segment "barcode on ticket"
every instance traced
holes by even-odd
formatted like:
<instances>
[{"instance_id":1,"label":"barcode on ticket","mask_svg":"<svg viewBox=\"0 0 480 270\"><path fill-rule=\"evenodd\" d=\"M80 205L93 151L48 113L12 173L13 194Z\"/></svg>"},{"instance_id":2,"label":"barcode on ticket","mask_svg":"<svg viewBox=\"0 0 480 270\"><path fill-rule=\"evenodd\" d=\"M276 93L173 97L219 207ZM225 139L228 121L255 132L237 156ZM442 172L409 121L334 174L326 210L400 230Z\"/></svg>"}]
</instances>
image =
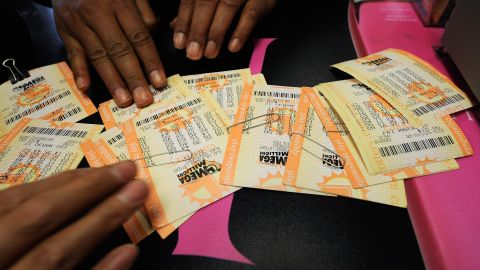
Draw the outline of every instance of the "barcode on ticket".
<instances>
[{"instance_id":1,"label":"barcode on ticket","mask_svg":"<svg viewBox=\"0 0 480 270\"><path fill-rule=\"evenodd\" d=\"M264 97L266 96L270 97L283 98L287 98L298 99L300 98L300 94L288 93L281 92L263 91L254 91L254 96L260 96Z\"/></svg>"},{"instance_id":2,"label":"barcode on ticket","mask_svg":"<svg viewBox=\"0 0 480 270\"><path fill-rule=\"evenodd\" d=\"M137 127L151 122L157 120L166 115L168 115L175 112L195 105L201 102L201 98L198 98L182 104L161 112L152 116L136 122Z\"/></svg>"},{"instance_id":3,"label":"barcode on ticket","mask_svg":"<svg viewBox=\"0 0 480 270\"><path fill-rule=\"evenodd\" d=\"M184 82L187 84L189 84L202 82L218 80L223 79L229 79L241 77L241 74L239 73L234 73L232 74L226 74L228 75L221 74L214 76L210 76L199 78L193 79L189 79Z\"/></svg>"},{"instance_id":4,"label":"barcode on ticket","mask_svg":"<svg viewBox=\"0 0 480 270\"><path fill-rule=\"evenodd\" d=\"M445 98L441 100L424 105L413 110L414 113L418 116L420 116L434 110L445 106L451 104L464 100L464 97L460 94L456 94L452 96Z\"/></svg>"},{"instance_id":5,"label":"barcode on ticket","mask_svg":"<svg viewBox=\"0 0 480 270\"><path fill-rule=\"evenodd\" d=\"M76 107L59 116L52 119L54 121L62 121L68 118L81 112L82 111L80 107Z\"/></svg>"},{"instance_id":6,"label":"barcode on ticket","mask_svg":"<svg viewBox=\"0 0 480 270\"><path fill-rule=\"evenodd\" d=\"M417 141L405 143L389 146L379 148L380 153L382 157L385 157L397 155L429 149L451 145L456 142L450 136L443 136L441 137L433 138Z\"/></svg>"},{"instance_id":7,"label":"barcode on ticket","mask_svg":"<svg viewBox=\"0 0 480 270\"><path fill-rule=\"evenodd\" d=\"M56 136L66 136L71 137L84 138L89 133L86 131L75 130L61 129L50 128L38 127L34 127L28 126L22 131L25 133L36 134L40 134Z\"/></svg>"},{"instance_id":8,"label":"barcode on ticket","mask_svg":"<svg viewBox=\"0 0 480 270\"><path fill-rule=\"evenodd\" d=\"M23 117L24 117L49 105L65 97L70 95L70 91L66 91L45 101L34 106L8 119L5 123L8 125L18 120Z\"/></svg>"},{"instance_id":9,"label":"barcode on ticket","mask_svg":"<svg viewBox=\"0 0 480 270\"><path fill-rule=\"evenodd\" d=\"M112 138L107 140L107 142L110 146L111 145L124 138L123 133L122 133L120 134L119 134Z\"/></svg>"}]
</instances>

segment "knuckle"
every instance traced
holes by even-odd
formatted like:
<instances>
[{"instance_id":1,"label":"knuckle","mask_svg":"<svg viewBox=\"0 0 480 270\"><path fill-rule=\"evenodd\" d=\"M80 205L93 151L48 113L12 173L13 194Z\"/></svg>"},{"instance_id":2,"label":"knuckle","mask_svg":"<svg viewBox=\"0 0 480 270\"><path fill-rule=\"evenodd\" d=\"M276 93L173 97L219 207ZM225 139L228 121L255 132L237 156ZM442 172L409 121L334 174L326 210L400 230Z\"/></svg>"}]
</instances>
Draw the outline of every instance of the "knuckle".
<instances>
[{"instance_id":1,"label":"knuckle","mask_svg":"<svg viewBox=\"0 0 480 270\"><path fill-rule=\"evenodd\" d=\"M68 61L69 60L71 60L75 58L76 57L83 57L83 51L78 48L69 48L67 52Z\"/></svg>"},{"instance_id":2,"label":"knuckle","mask_svg":"<svg viewBox=\"0 0 480 270\"><path fill-rule=\"evenodd\" d=\"M108 59L108 55L105 49L101 47L95 47L90 50L89 49L88 56L89 58L93 64L97 63L102 62Z\"/></svg>"},{"instance_id":3,"label":"knuckle","mask_svg":"<svg viewBox=\"0 0 480 270\"><path fill-rule=\"evenodd\" d=\"M117 59L122 57L131 53L132 50L131 49L130 45L123 41L113 41L115 42L111 42L107 47L108 55L113 59Z\"/></svg>"},{"instance_id":4,"label":"knuckle","mask_svg":"<svg viewBox=\"0 0 480 270\"><path fill-rule=\"evenodd\" d=\"M68 259L64 251L60 246L54 244L45 244L41 246L38 250L35 255L34 261L43 267L47 269L56 269L65 268L61 266L67 265Z\"/></svg>"},{"instance_id":5,"label":"knuckle","mask_svg":"<svg viewBox=\"0 0 480 270\"><path fill-rule=\"evenodd\" d=\"M238 8L240 5L240 1L236 0L220 0L220 4L222 4L224 6L231 8Z\"/></svg>"},{"instance_id":6,"label":"knuckle","mask_svg":"<svg viewBox=\"0 0 480 270\"><path fill-rule=\"evenodd\" d=\"M196 3L200 5L209 5L209 6L217 2L217 0L197 0Z\"/></svg>"},{"instance_id":7,"label":"knuckle","mask_svg":"<svg viewBox=\"0 0 480 270\"><path fill-rule=\"evenodd\" d=\"M144 31L138 31L134 32L129 35L129 39L131 44L136 47L140 47L149 44L151 41L151 37L148 32Z\"/></svg>"},{"instance_id":8,"label":"knuckle","mask_svg":"<svg viewBox=\"0 0 480 270\"><path fill-rule=\"evenodd\" d=\"M259 8L253 5L247 5L245 8L245 15L248 19L252 19L253 20L259 18L261 13L259 9Z\"/></svg>"},{"instance_id":9,"label":"knuckle","mask_svg":"<svg viewBox=\"0 0 480 270\"><path fill-rule=\"evenodd\" d=\"M48 231L51 224L52 212L52 208L50 204L45 201L42 197L38 199L25 204L25 207L23 213L21 213L25 221L23 224L23 228L24 233L29 234L37 233L43 231Z\"/></svg>"},{"instance_id":10,"label":"knuckle","mask_svg":"<svg viewBox=\"0 0 480 270\"><path fill-rule=\"evenodd\" d=\"M137 72L133 72L126 76L125 75L125 80L131 84L140 84L140 82L142 82L144 78L139 74L135 73Z\"/></svg>"}]
</instances>

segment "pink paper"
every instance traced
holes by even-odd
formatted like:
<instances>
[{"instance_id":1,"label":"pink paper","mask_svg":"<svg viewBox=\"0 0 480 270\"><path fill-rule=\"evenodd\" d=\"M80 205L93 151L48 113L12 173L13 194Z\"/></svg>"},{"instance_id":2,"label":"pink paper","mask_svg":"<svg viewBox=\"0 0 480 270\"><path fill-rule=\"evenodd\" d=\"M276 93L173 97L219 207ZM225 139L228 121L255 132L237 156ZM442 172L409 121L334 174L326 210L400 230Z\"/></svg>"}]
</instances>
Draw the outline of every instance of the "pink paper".
<instances>
[{"instance_id":1,"label":"pink paper","mask_svg":"<svg viewBox=\"0 0 480 270\"><path fill-rule=\"evenodd\" d=\"M463 130L475 151L473 156L459 159L460 170L437 174L406 181L406 186L409 212L426 266L430 269L480 269L480 209L480 154L480 127L472 113L467 111L455 115L456 121ZM373 2L360 5L359 25L350 24L353 33L358 32L360 40L355 40L357 51L369 54L388 48L397 48L406 50L426 60L444 74L450 76L441 61L437 57L432 47L440 45L440 39L443 32L442 28L425 28L418 18L410 3L400 2Z\"/></svg>"}]
</instances>

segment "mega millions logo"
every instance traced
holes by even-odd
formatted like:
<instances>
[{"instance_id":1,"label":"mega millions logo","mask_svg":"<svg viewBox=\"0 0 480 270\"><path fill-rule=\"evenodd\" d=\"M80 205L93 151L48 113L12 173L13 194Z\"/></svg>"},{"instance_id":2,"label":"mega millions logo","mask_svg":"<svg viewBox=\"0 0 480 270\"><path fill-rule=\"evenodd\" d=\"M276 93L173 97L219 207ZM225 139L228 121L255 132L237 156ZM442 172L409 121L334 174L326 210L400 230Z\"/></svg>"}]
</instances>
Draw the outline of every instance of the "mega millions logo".
<instances>
[{"instance_id":1,"label":"mega millions logo","mask_svg":"<svg viewBox=\"0 0 480 270\"><path fill-rule=\"evenodd\" d=\"M322 159L322 164L330 168L342 170L344 167L343 163L339 155L331 153L323 153L321 157Z\"/></svg>"},{"instance_id":2,"label":"mega millions logo","mask_svg":"<svg viewBox=\"0 0 480 270\"><path fill-rule=\"evenodd\" d=\"M260 163L267 164L277 165L281 165L285 166L287 161L288 155L288 151L277 151L279 152L273 151L260 151L259 158Z\"/></svg>"},{"instance_id":3,"label":"mega millions logo","mask_svg":"<svg viewBox=\"0 0 480 270\"><path fill-rule=\"evenodd\" d=\"M375 55L371 55L357 60L363 65L372 66L381 66L391 61L392 59L382 55L377 54L373 54Z\"/></svg>"},{"instance_id":4,"label":"mega millions logo","mask_svg":"<svg viewBox=\"0 0 480 270\"><path fill-rule=\"evenodd\" d=\"M24 84L17 86L12 90L15 92L21 92L17 97L17 105L21 106L25 106L37 104L48 96L51 92L51 85L47 84L45 79L42 75Z\"/></svg>"},{"instance_id":5,"label":"mega millions logo","mask_svg":"<svg viewBox=\"0 0 480 270\"><path fill-rule=\"evenodd\" d=\"M181 173L177 175L178 178L182 185L183 184L193 182L201 178L206 176L211 175L221 170L221 166L219 163L212 161L203 160L198 163L195 164Z\"/></svg>"}]
</instances>

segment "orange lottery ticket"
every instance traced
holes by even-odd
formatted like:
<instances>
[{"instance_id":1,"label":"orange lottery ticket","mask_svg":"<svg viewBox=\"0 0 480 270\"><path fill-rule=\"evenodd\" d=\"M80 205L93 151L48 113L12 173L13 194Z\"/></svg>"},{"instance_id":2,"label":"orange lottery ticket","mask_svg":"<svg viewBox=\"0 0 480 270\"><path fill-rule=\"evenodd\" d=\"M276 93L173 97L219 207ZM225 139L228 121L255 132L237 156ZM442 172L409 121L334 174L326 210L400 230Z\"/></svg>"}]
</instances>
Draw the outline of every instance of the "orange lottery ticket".
<instances>
[{"instance_id":1,"label":"orange lottery ticket","mask_svg":"<svg viewBox=\"0 0 480 270\"><path fill-rule=\"evenodd\" d=\"M22 118L0 141L0 182L13 185L32 182L66 170L76 169L78 165L84 156L80 148L81 142L88 139L101 132L104 126L100 125L77 123L48 121L40 119Z\"/></svg>"},{"instance_id":2,"label":"orange lottery ticket","mask_svg":"<svg viewBox=\"0 0 480 270\"><path fill-rule=\"evenodd\" d=\"M137 178L145 180L152 190L145 205L145 209L154 227L160 227L193 213L199 209L237 190L238 189L221 185L217 182L227 138L226 124L228 121L224 113L208 92L202 92L168 108L142 115L128 121L120 126L123 132L127 146L129 157L137 163L138 169Z\"/></svg>"},{"instance_id":3,"label":"orange lottery ticket","mask_svg":"<svg viewBox=\"0 0 480 270\"><path fill-rule=\"evenodd\" d=\"M34 69L29 71L30 76L12 85L10 80L0 85L0 115L3 120L0 124L0 137L13 127L22 119L26 117L31 118L40 118L46 120L76 122L98 111L88 97L77 89L72 72L65 62L59 63Z\"/></svg>"},{"instance_id":4,"label":"orange lottery ticket","mask_svg":"<svg viewBox=\"0 0 480 270\"><path fill-rule=\"evenodd\" d=\"M128 160L128 152L126 148L126 144L121 129L114 127L81 144L81 147L91 167L99 167L115 163L122 160ZM133 216L128 219L123 225L123 226L133 243L138 243L156 230L152 226L143 208L135 212ZM188 215L160 228L156 229L157 233L164 239L173 232L192 215Z\"/></svg>"}]
</instances>

